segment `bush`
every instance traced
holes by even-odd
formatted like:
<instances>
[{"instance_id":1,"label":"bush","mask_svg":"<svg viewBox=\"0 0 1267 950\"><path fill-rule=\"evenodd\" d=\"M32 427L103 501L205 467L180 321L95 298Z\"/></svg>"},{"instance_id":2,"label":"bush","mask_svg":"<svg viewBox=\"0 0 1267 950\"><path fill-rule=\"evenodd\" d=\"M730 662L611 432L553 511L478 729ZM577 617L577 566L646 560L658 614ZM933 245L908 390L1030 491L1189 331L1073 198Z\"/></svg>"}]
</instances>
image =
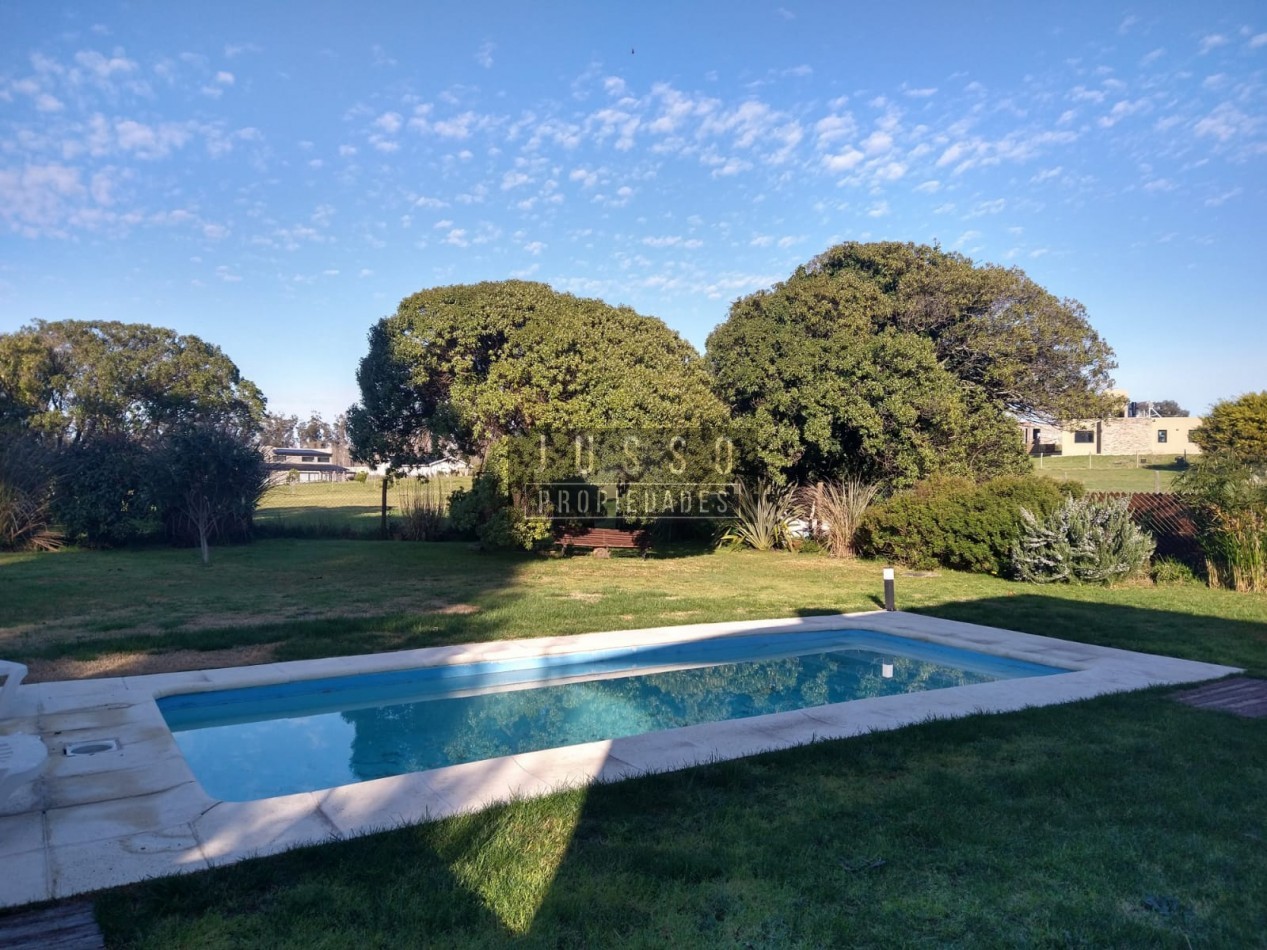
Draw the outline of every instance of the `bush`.
<instances>
[{"instance_id":1,"label":"bush","mask_svg":"<svg viewBox=\"0 0 1267 950\"><path fill-rule=\"evenodd\" d=\"M733 518L727 522L718 541L719 545L734 547L749 547L759 551L788 547L791 534L790 523L801 515L794 487L774 487L760 480L752 490L741 480L735 483L734 507L735 511Z\"/></svg>"},{"instance_id":2,"label":"bush","mask_svg":"<svg viewBox=\"0 0 1267 950\"><path fill-rule=\"evenodd\" d=\"M1148 564L1155 547L1154 539L1131 521L1126 498L1103 500L1070 498L1056 511L1041 519L1027 510L1021 510L1026 527L1023 536L1013 547L1012 563L1015 574L1021 580L1039 582L1087 582L1107 584L1142 572Z\"/></svg>"},{"instance_id":3,"label":"bush","mask_svg":"<svg viewBox=\"0 0 1267 950\"><path fill-rule=\"evenodd\" d=\"M365 483L368 478L368 472L364 471L356 471L352 480L359 483Z\"/></svg>"},{"instance_id":4,"label":"bush","mask_svg":"<svg viewBox=\"0 0 1267 950\"><path fill-rule=\"evenodd\" d=\"M1183 562L1170 558L1158 558L1153 563L1150 574L1155 584L1160 585L1177 585L1194 583L1200 580L1191 566Z\"/></svg>"},{"instance_id":5,"label":"bush","mask_svg":"<svg viewBox=\"0 0 1267 950\"><path fill-rule=\"evenodd\" d=\"M0 549L19 549L30 548L48 550L60 547L63 537L51 527L51 501L56 463L55 454L34 437L6 436L0 439Z\"/></svg>"},{"instance_id":6,"label":"bush","mask_svg":"<svg viewBox=\"0 0 1267 950\"><path fill-rule=\"evenodd\" d=\"M156 446L152 493L161 518L166 537L175 544L200 546L204 562L209 560L210 541L247 541L252 535L254 511L268 486L265 464L260 453L240 438L213 428L197 427L169 433Z\"/></svg>"},{"instance_id":7,"label":"bush","mask_svg":"<svg viewBox=\"0 0 1267 950\"><path fill-rule=\"evenodd\" d=\"M94 546L120 546L154 533L158 527L154 506L150 452L140 443L119 434L97 437L67 446L62 452L54 491L52 513L68 538Z\"/></svg>"},{"instance_id":8,"label":"bush","mask_svg":"<svg viewBox=\"0 0 1267 950\"><path fill-rule=\"evenodd\" d=\"M440 539L446 531L447 524L444 501L434 494L424 491L420 485L415 485L401 498L400 523L400 535L402 539L413 541L432 541Z\"/></svg>"},{"instance_id":9,"label":"bush","mask_svg":"<svg viewBox=\"0 0 1267 950\"><path fill-rule=\"evenodd\" d=\"M470 489L457 489L449 497L449 517L454 530L477 538L485 546L491 548L522 548L530 550L551 536L552 526L549 521L527 519L518 505L514 504L501 478L493 467L475 476Z\"/></svg>"},{"instance_id":10,"label":"bush","mask_svg":"<svg viewBox=\"0 0 1267 950\"><path fill-rule=\"evenodd\" d=\"M854 540L866 511L877 495L880 487L878 483L869 483L857 478L852 478L837 482L820 483L801 491L801 505L806 509L813 527L833 557L848 557L854 554Z\"/></svg>"},{"instance_id":11,"label":"bush","mask_svg":"<svg viewBox=\"0 0 1267 950\"><path fill-rule=\"evenodd\" d=\"M1058 508L1067 497L1080 497L1086 489L1078 482L1061 482L1037 476L1005 476L978 484L965 478L941 476L928 479L874 507L865 516L857 536L858 550L866 556L879 557L920 569L938 566L1001 575L1010 569L1012 545L1021 537L1024 526L1021 511L1024 507L1044 517Z\"/></svg>"},{"instance_id":12,"label":"bush","mask_svg":"<svg viewBox=\"0 0 1267 950\"><path fill-rule=\"evenodd\" d=\"M1176 490L1195 512L1198 524L1198 537L1206 556L1210 585L1240 591L1267 591L1267 464L1252 464L1226 450L1199 457L1176 481Z\"/></svg>"}]
</instances>

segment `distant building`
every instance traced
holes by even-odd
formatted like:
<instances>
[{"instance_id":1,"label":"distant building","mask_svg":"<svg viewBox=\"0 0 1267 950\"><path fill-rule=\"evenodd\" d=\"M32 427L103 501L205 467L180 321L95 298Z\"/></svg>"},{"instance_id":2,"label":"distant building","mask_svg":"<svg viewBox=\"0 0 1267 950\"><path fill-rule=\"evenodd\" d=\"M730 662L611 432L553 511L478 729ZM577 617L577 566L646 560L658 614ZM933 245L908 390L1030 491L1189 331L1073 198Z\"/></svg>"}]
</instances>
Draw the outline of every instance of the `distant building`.
<instances>
[{"instance_id":1,"label":"distant building","mask_svg":"<svg viewBox=\"0 0 1267 950\"><path fill-rule=\"evenodd\" d=\"M1191 439L1191 433L1204 421L1199 417L1167 417L1132 414L1133 403L1128 403L1123 416L1104 419L1069 420L1058 425L1021 421L1020 426L1025 448L1030 454L1091 455L1154 455L1163 454L1186 455L1200 454L1200 448Z\"/></svg>"},{"instance_id":2,"label":"distant building","mask_svg":"<svg viewBox=\"0 0 1267 950\"><path fill-rule=\"evenodd\" d=\"M291 471L296 473L299 483L344 481L351 470L333 462L333 452L329 449L297 447L269 447L264 449L265 466L269 473L269 483L275 485L289 483Z\"/></svg>"}]
</instances>

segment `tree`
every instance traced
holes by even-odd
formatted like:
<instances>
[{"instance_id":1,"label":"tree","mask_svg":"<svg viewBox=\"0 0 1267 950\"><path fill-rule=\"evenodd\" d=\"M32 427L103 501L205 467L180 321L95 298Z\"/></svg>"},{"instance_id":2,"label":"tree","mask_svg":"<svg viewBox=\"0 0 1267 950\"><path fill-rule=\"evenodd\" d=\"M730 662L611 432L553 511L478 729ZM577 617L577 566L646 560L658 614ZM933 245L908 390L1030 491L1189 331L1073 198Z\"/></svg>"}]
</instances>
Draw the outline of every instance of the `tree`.
<instances>
[{"instance_id":1,"label":"tree","mask_svg":"<svg viewBox=\"0 0 1267 950\"><path fill-rule=\"evenodd\" d=\"M37 321L13 333L0 335L0 425L44 433L60 444L77 443L101 434L148 439L182 426L205 425L248 436L259 431L266 402L255 384L242 378L238 369L220 349L196 337L146 325L99 321Z\"/></svg>"},{"instance_id":2,"label":"tree","mask_svg":"<svg viewBox=\"0 0 1267 950\"><path fill-rule=\"evenodd\" d=\"M709 336L707 353L714 372L716 391L746 426L747 466L752 473L778 481L810 482L851 476L900 486L937 472L978 477L1028 470L1017 427L980 385L959 378L940 363L933 340L896 327L881 316L893 309L882 285L860 272L818 270L799 274L787 283L735 302L728 319Z\"/></svg>"},{"instance_id":3,"label":"tree","mask_svg":"<svg viewBox=\"0 0 1267 950\"><path fill-rule=\"evenodd\" d=\"M890 242L863 244L850 242L833 247L801 267L788 280L763 295L788 299L813 312L818 322L834 320L838 310L864 311L873 333L889 329L922 337L931 342L938 362L957 378L980 388L991 403L1018 416L1049 421L1099 416L1108 412L1113 352L1090 327L1083 306L1073 299L1058 299L1031 280L1021 269L976 264L967 257L928 246Z\"/></svg>"},{"instance_id":4,"label":"tree","mask_svg":"<svg viewBox=\"0 0 1267 950\"><path fill-rule=\"evenodd\" d=\"M1215 404L1206 415L1200 427L1192 431L1190 439L1206 453L1225 452L1243 463L1256 464L1267 462L1267 391L1246 394L1234 400L1225 400Z\"/></svg>"},{"instance_id":5,"label":"tree","mask_svg":"<svg viewBox=\"0 0 1267 950\"><path fill-rule=\"evenodd\" d=\"M264 413L259 439L260 445L274 447L291 447L297 445L296 431L299 425L298 416Z\"/></svg>"},{"instance_id":6,"label":"tree","mask_svg":"<svg viewBox=\"0 0 1267 950\"><path fill-rule=\"evenodd\" d=\"M236 435L206 426L195 426L169 432L156 449L152 494L168 538L176 544L198 544L204 564L209 562L211 540L249 540L253 526L253 514L267 486L267 472L263 458L253 446Z\"/></svg>"},{"instance_id":7,"label":"tree","mask_svg":"<svg viewBox=\"0 0 1267 950\"><path fill-rule=\"evenodd\" d=\"M427 461L448 446L467 456L484 457L501 438L533 430L704 425L725 421L727 410L711 392L706 368L694 349L659 320L598 301L560 293L541 283L505 281L427 289L403 300L395 314L379 321L369 331L369 349L357 372L362 399L346 413L353 458L399 468Z\"/></svg>"},{"instance_id":8,"label":"tree","mask_svg":"<svg viewBox=\"0 0 1267 950\"><path fill-rule=\"evenodd\" d=\"M1190 415L1188 410L1184 409L1174 400L1166 400L1139 402L1136 407L1140 413L1146 415L1155 412L1157 416L1169 418L1178 417L1186 417Z\"/></svg>"}]
</instances>

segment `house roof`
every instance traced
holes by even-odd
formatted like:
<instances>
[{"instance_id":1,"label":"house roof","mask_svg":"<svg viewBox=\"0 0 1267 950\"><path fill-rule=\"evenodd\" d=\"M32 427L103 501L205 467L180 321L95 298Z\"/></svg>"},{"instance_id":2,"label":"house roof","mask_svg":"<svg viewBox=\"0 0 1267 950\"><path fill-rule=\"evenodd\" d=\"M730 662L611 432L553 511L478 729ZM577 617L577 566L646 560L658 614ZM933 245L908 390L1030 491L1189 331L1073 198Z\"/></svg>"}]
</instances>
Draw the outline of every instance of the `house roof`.
<instances>
[{"instance_id":1,"label":"house roof","mask_svg":"<svg viewBox=\"0 0 1267 950\"><path fill-rule=\"evenodd\" d=\"M293 447L272 447L271 452L275 455L322 455L328 457L332 456L332 451L324 449L315 448Z\"/></svg>"}]
</instances>

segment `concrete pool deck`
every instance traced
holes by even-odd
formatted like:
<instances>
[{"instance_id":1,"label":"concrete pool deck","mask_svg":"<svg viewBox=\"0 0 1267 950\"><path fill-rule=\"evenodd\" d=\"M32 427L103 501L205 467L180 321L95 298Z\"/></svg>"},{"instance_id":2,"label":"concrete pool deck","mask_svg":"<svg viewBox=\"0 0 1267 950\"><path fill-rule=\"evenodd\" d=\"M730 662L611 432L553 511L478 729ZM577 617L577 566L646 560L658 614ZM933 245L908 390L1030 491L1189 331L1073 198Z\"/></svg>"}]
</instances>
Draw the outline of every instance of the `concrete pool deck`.
<instances>
[{"instance_id":1,"label":"concrete pool deck","mask_svg":"<svg viewBox=\"0 0 1267 950\"><path fill-rule=\"evenodd\" d=\"M0 804L0 907L63 897L158 876L201 870L302 845L330 841L481 808L494 803L549 793L562 787L666 771L829 739L838 739L943 718L1012 711L1167 684L1195 683L1242 672L1235 668L1113 649L898 612L693 625L498 642L203 671L21 685L13 715L0 723L0 734L31 733L41 736L50 753L38 777ZM663 643L760 631L772 633L863 628L1072 670L1068 673L874 698L515 755L246 803L217 801L201 790L154 701L163 695L411 668ZM65 755L68 745L118 739L118 749L86 755Z\"/></svg>"}]
</instances>

